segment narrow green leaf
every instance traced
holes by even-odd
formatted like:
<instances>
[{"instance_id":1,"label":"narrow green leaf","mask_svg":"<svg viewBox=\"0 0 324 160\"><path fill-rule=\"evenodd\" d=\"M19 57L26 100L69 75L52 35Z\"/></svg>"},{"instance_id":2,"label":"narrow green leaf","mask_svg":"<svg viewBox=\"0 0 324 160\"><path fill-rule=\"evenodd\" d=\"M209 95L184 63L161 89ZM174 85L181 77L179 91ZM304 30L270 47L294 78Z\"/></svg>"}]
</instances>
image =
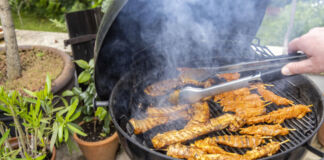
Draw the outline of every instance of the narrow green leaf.
<instances>
[{"instance_id":1,"label":"narrow green leaf","mask_svg":"<svg viewBox=\"0 0 324 160\"><path fill-rule=\"evenodd\" d=\"M64 131L64 140L66 143L69 137L69 132L67 128L65 126Z\"/></svg>"},{"instance_id":2,"label":"narrow green leaf","mask_svg":"<svg viewBox=\"0 0 324 160\"><path fill-rule=\"evenodd\" d=\"M46 82L47 94L50 94L51 92L51 79L49 74L47 74L46 78Z\"/></svg>"},{"instance_id":3,"label":"narrow green leaf","mask_svg":"<svg viewBox=\"0 0 324 160\"><path fill-rule=\"evenodd\" d=\"M66 99L62 97L59 99L61 99L65 107L69 106L69 105Z\"/></svg>"},{"instance_id":4,"label":"narrow green leaf","mask_svg":"<svg viewBox=\"0 0 324 160\"><path fill-rule=\"evenodd\" d=\"M58 137L60 144L63 140L63 133L64 129L63 131L64 124L62 124L64 123L60 124L58 131Z\"/></svg>"},{"instance_id":5,"label":"narrow green leaf","mask_svg":"<svg viewBox=\"0 0 324 160\"><path fill-rule=\"evenodd\" d=\"M72 115L74 116L71 116L70 120L68 121L71 122L75 120L80 116L82 112L80 110L76 112L74 112L76 113Z\"/></svg>"},{"instance_id":6,"label":"narrow green leaf","mask_svg":"<svg viewBox=\"0 0 324 160\"><path fill-rule=\"evenodd\" d=\"M80 68L85 69L89 68L89 66L87 62L83 60L76 60L74 61Z\"/></svg>"},{"instance_id":7,"label":"narrow green leaf","mask_svg":"<svg viewBox=\"0 0 324 160\"><path fill-rule=\"evenodd\" d=\"M80 87L74 87L73 86L72 91L75 95L79 95L83 92L82 91Z\"/></svg>"},{"instance_id":8,"label":"narrow green leaf","mask_svg":"<svg viewBox=\"0 0 324 160\"><path fill-rule=\"evenodd\" d=\"M3 136L0 138L0 146L2 146L3 145L5 140L8 138L10 131L10 129L6 130L7 131L3 134L5 135L1 135Z\"/></svg>"},{"instance_id":9,"label":"narrow green leaf","mask_svg":"<svg viewBox=\"0 0 324 160\"><path fill-rule=\"evenodd\" d=\"M61 110L65 108L66 107L57 107L53 109L52 112L53 113L54 113Z\"/></svg>"},{"instance_id":10,"label":"narrow green leaf","mask_svg":"<svg viewBox=\"0 0 324 160\"><path fill-rule=\"evenodd\" d=\"M26 93L30 96L33 97L37 97L36 93L26 89L23 89L25 93Z\"/></svg>"},{"instance_id":11,"label":"narrow green leaf","mask_svg":"<svg viewBox=\"0 0 324 160\"><path fill-rule=\"evenodd\" d=\"M36 114L38 114L40 109L41 104L40 99L37 99L36 105L35 106L35 110Z\"/></svg>"},{"instance_id":12,"label":"narrow green leaf","mask_svg":"<svg viewBox=\"0 0 324 160\"><path fill-rule=\"evenodd\" d=\"M67 123L68 128L74 133L75 133L82 136L87 136L87 134L81 131L81 129L75 124L71 123Z\"/></svg>"},{"instance_id":13,"label":"narrow green leaf","mask_svg":"<svg viewBox=\"0 0 324 160\"><path fill-rule=\"evenodd\" d=\"M0 104L0 110L1 110L5 112L10 113L10 110L4 106Z\"/></svg>"},{"instance_id":14,"label":"narrow green leaf","mask_svg":"<svg viewBox=\"0 0 324 160\"><path fill-rule=\"evenodd\" d=\"M78 78L78 83L84 83L89 81L91 77L91 75L88 71L85 71L81 72L81 73Z\"/></svg>"},{"instance_id":15,"label":"narrow green leaf","mask_svg":"<svg viewBox=\"0 0 324 160\"><path fill-rule=\"evenodd\" d=\"M50 141L50 150L52 153L54 146L54 145L56 141L58 130L58 126L56 122L53 124L53 128L51 129L53 129L53 133Z\"/></svg>"},{"instance_id":16,"label":"narrow green leaf","mask_svg":"<svg viewBox=\"0 0 324 160\"><path fill-rule=\"evenodd\" d=\"M66 116L66 120L69 121L69 119L75 111L78 105L79 101L78 99L75 99L69 108L69 110Z\"/></svg>"},{"instance_id":17,"label":"narrow green leaf","mask_svg":"<svg viewBox=\"0 0 324 160\"><path fill-rule=\"evenodd\" d=\"M44 155L42 155L36 158L35 160L41 160L45 159L46 155L45 153Z\"/></svg>"}]
</instances>

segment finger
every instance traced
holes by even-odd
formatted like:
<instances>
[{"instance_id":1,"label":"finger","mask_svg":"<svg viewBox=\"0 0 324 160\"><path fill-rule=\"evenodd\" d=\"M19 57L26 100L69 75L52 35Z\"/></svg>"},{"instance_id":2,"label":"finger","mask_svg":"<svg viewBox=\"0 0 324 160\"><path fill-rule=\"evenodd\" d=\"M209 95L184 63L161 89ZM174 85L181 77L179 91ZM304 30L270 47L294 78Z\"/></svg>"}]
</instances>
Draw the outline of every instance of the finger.
<instances>
[{"instance_id":1,"label":"finger","mask_svg":"<svg viewBox=\"0 0 324 160\"><path fill-rule=\"evenodd\" d=\"M281 71L282 71L282 74L287 75L299 74L306 73L310 73L314 72L313 64L311 60L309 59L304 60L299 62L292 62L284 66Z\"/></svg>"},{"instance_id":2,"label":"finger","mask_svg":"<svg viewBox=\"0 0 324 160\"><path fill-rule=\"evenodd\" d=\"M288 45L288 53L294 53L300 50L301 50L300 47L299 42L300 44L300 38L296 38L292 40Z\"/></svg>"}]
</instances>

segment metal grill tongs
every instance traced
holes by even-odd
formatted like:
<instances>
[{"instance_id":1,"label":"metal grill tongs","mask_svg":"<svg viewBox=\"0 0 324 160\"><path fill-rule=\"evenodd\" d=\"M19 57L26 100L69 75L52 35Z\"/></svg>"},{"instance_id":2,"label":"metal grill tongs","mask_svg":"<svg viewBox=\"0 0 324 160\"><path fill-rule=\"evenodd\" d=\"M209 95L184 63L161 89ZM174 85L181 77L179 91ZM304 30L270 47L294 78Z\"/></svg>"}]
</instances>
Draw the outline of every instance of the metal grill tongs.
<instances>
[{"instance_id":1,"label":"metal grill tongs","mask_svg":"<svg viewBox=\"0 0 324 160\"><path fill-rule=\"evenodd\" d=\"M180 90L179 97L179 103L194 103L205 97L215 95L220 93L237 89L248 86L252 83L257 82L269 82L280 79L288 77L281 74L281 67L290 62L303 60L308 57L304 54L295 53L285 57L279 57L271 59L260 61L249 62L232 65L228 65L219 67L215 67L199 68L195 71L191 72L190 71L185 74L184 77L193 79L201 81L205 80L213 76L217 73L224 73L243 72L248 71L267 70L269 71L260 72L254 75L249 76L241 78L240 79L224 83L207 88L186 87Z\"/></svg>"}]
</instances>

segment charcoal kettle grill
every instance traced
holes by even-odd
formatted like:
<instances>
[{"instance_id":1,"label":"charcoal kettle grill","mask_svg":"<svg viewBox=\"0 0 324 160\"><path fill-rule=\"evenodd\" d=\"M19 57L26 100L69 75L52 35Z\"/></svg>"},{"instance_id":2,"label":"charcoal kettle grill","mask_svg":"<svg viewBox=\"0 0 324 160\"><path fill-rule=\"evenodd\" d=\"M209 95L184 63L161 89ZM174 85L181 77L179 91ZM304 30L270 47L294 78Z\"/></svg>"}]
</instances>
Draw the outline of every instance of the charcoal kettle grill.
<instances>
[{"instance_id":1,"label":"charcoal kettle grill","mask_svg":"<svg viewBox=\"0 0 324 160\"><path fill-rule=\"evenodd\" d=\"M219 1L222 6L214 9L241 10L242 15L217 15L220 19L224 16L230 16L235 21L231 24L217 26L220 31L214 35L220 39L214 42L223 47L216 47L211 50L213 54L205 53L209 56L201 56L194 52L201 51L200 54L204 55L203 51L194 49L189 53L179 53L180 57L192 55L190 59L180 60L176 65L166 66L165 64L168 60L168 53L156 53L170 42L162 41L151 45L149 39L154 39L159 34L164 16L160 12L158 3L151 4L149 1L137 0L130 1L122 0L117 2L113 2L104 17L97 37L95 53L95 82L99 101L94 104L109 104L109 110L114 124L119 136L121 144L131 159L175 159L168 156L162 151L154 150L151 143L151 138L158 133L173 129L181 129L186 122L178 121L156 127L143 134L135 135L129 122L130 118L141 116L149 104L156 101L142 92L146 86L166 78L175 78L178 74L175 67L189 67L193 68L206 67L216 67L243 62L277 58L270 50L260 44L259 40L254 38L258 28L261 23L268 1L249 0L249 5L234 6L225 4L227 2ZM299 120L294 119L285 121L283 125L297 130L285 136L278 136L274 140L282 141L289 139L288 143L282 144L280 151L273 155L261 159L299 159L305 148L324 158L323 153L309 145L311 139L316 133L323 122L323 98L318 89L307 77L300 75L272 82L276 86L270 89L278 95L288 98L299 104L313 104L312 111L303 118ZM212 117L216 117L222 114L222 109L218 104L208 101ZM223 130L211 133L205 136L213 136L229 134L238 134ZM233 148L221 145L227 151L243 154L246 150ZM155 32L148 37L140 34L148 28ZM271 105L267 107L267 112L277 109L279 106ZM197 5L195 15L200 15L199 8L204 6ZM243 76L256 73L253 71L241 73ZM249 13L252 5L257 11ZM199 49L200 44L191 44ZM238 3L238 0L233 0L233 4ZM151 19L150 24L144 19ZM251 17L244 17L247 13ZM171 6L173 1L169 1Z\"/></svg>"}]
</instances>

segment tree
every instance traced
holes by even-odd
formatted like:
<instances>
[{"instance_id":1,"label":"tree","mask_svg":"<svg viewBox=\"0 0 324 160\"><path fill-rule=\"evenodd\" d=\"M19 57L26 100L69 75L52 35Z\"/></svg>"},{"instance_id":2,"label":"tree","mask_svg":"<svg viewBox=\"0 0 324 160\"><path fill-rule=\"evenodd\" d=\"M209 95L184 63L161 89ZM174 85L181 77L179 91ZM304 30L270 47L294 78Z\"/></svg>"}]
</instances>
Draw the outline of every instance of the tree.
<instances>
[{"instance_id":1,"label":"tree","mask_svg":"<svg viewBox=\"0 0 324 160\"><path fill-rule=\"evenodd\" d=\"M4 37L6 46L6 56L7 76L8 80L12 80L17 78L21 76L21 68L19 55L17 42L16 37L15 29L8 0L0 0L0 17L4 33Z\"/></svg>"}]
</instances>

